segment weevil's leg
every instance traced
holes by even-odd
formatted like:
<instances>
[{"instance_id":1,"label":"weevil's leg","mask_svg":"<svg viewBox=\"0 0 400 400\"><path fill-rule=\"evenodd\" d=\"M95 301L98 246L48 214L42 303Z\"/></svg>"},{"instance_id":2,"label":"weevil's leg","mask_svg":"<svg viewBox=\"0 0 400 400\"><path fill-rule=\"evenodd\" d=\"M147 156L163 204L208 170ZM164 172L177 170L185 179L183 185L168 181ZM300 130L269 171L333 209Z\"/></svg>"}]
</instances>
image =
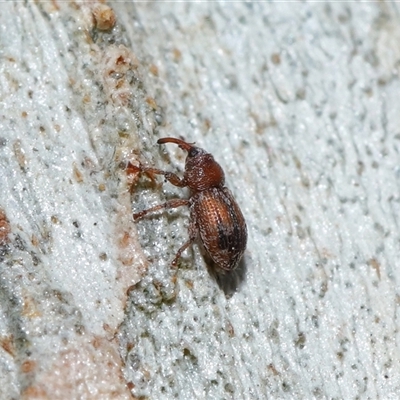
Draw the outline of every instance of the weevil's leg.
<instances>
[{"instance_id":1,"label":"weevil's leg","mask_svg":"<svg viewBox=\"0 0 400 400\"><path fill-rule=\"evenodd\" d=\"M189 233L189 237L188 241L184 243L184 244L177 252L173 261L172 262L172 266L174 267L176 266L178 261L182 254L195 240L197 236L198 231L197 228L196 220L195 220L193 215L191 215L191 217L190 224L188 229Z\"/></svg>"},{"instance_id":2,"label":"weevil's leg","mask_svg":"<svg viewBox=\"0 0 400 400\"><path fill-rule=\"evenodd\" d=\"M145 172L149 173L150 175L153 174L163 175L169 182L175 186L179 187L183 187L187 186L186 181L183 179L179 178L176 174L158 169L154 168L150 168L142 167L142 171Z\"/></svg>"},{"instance_id":3,"label":"weevil's leg","mask_svg":"<svg viewBox=\"0 0 400 400\"><path fill-rule=\"evenodd\" d=\"M164 203L139 212L134 214L133 213L133 218L135 221L141 218L150 213L155 212L162 209L168 209L175 208L180 206L189 205L189 200L183 199L172 199Z\"/></svg>"}]
</instances>

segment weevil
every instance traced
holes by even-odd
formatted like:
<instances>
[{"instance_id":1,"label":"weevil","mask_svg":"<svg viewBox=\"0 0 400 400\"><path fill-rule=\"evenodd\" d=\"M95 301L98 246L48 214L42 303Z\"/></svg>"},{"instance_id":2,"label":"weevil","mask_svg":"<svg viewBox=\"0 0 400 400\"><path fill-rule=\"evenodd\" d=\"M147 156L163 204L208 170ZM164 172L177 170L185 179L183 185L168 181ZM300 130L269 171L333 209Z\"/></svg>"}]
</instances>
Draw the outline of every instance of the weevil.
<instances>
[{"instance_id":1,"label":"weevil","mask_svg":"<svg viewBox=\"0 0 400 400\"><path fill-rule=\"evenodd\" d=\"M225 185L225 178L224 171L211 154L202 149L180 139L169 137L158 139L157 144L172 143L176 144L187 153L183 178L173 173L154 168L140 167L140 171L151 175L156 174L163 175L167 181L178 187L188 187L190 192L189 199L172 199L164 203L139 212L132 215L135 221L151 213L164 209L169 209L187 205L190 210L189 239L179 248L172 263L174 267L184 251L199 237L205 249L216 265L219 273L224 273L234 270L237 266L246 248L247 240L247 229L244 217L230 190Z\"/></svg>"}]
</instances>

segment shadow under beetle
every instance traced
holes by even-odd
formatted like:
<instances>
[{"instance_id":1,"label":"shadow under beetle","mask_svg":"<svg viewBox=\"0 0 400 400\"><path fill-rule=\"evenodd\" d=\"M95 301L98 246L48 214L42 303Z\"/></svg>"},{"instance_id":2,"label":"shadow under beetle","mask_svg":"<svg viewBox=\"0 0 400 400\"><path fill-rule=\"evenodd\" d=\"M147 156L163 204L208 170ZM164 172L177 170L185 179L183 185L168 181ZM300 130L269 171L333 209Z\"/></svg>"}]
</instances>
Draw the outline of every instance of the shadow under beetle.
<instances>
[{"instance_id":1,"label":"shadow under beetle","mask_svg":"<svg viewBox=\"0 0 400 400\"><path fill-rule=\"evenodd\" d=\"M139 170L145 173L162 175L172 184L178 187L187 187L191 190L189 199L172 199L164 203L139 212L132 215L135 221L150 213L163 209L175 208L181 206L189 206L190 211L189 238L177 252L172 264L176 265L183 251L191 245L199 235L205 249L216 265L219 273L224 273L234 270L237 266L246 248L247 240L247 228L243 215L232 194L224 185L225 181L224 173L220 165L216 162L211 154L200 148L177 138L168 137L157 140L157 144L174 143L187 152L184 174L183 178L179 178L176 174L157 169L140 166Z\"/></svg>"}]
</instances>

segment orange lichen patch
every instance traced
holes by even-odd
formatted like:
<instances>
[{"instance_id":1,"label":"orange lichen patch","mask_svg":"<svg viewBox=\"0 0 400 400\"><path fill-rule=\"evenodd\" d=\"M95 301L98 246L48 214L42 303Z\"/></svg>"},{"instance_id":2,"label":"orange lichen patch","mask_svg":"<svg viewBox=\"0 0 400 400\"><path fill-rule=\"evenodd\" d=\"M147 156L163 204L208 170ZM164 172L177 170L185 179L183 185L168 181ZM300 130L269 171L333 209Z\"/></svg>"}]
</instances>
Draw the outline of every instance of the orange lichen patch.
<instances>
[{"instance_id":1,"label":"orange lichen patch","mask_svg":"<svg viewBox=\"0 0 400 400\"><path fill-rule=\"evenodd\" d=\"M145 100L148 105L154 110L158 109L157 108L157 104L154 98L150 97L147 97Z\"/></svg>"},{"instance_id":2,"label":"orange lichen patch","mask_svg":"<svg viewBox=\"0 0 400 400\"><path fill-rule=\"evenodd\" d=\"M229 337L231 337L231 338L235 336L235 333L233 325L228 321L226 325L226 329L228 333Z\"/></svg>"},{"instance_id":3,"label":"orange lichen patch","mask_svg":"<svg viewBox=\"0 0 400 400\"><path fill-rule=\"evenodd\" d=\"M84 168L91 170L95 170L96 169L96 165L95 163L90 157L86 156L85 156L83 160L82 166L83 164Z\"/></svg>"},{"instance_id":4,"label":"orange lichen patch","mask_svg":"<svg viewBox=\"0 0 400 400\"><path fill-rule=\"evenodd\" d=\"M149 71L155 76L158 76L159 74L158 68L155 64L151 64L149 67Z\"/></svg>"},{"instance_id":5,"label":"orange lichen patch","mask_svg":"<svg viewBox=\"0 0 400 400\"><path fill-rule=\"evenodd\" d=\"M87 95L84 95L82 99L83 103L88 104L92 101L91 96L89 94L85 94Z\"/></svg>"},{"instance_id":6,"label":"orange lichen patch","mask_svg":"<svg viewBox=\"0 0 400 400\"><path fill-rule=\"evenodd\" d=\"M100 348L102 344L102 338L100 337L95 336L93 340L92 339L92 344L93 346L96 350Z\"/></svg>"},{"instance_id":7,"label":"orange lichen patch","mask_svg":"<svg viewBox=\"0 0 400 400\"><path fill-rule=\"evenodd\" d=\"M36 247L40 246L39 245L39 241L36 235L32 235L31 240L32 245Z\"/></svg>"},{"instance_id":8,"label":"orange lichen patch","mask_svg":"<svg viewBox=\"0 0 400 400\"><path fill-rule=\"evenodd\" d=\"M122 225L115 235L117 248L118 248L118 259L122 265L118 270L116 278L122 285L122 291L126 292L131 286L139 281L146 271L148 263L143 253L138 241L136 229L134 227L133 220L129 221L126 221L130 214L122 213L117 215L117 221L121 221ZM134 264L136 268L133 267Z\"/></svg>"},{"instance_id":9,"label":"orange lichen patch","mask_svg":"<svg viewBox=\"0 0 400 400\"><path fill-rule=\"evenodd\" d=\"M36 304L31 297L25 295L22 310L22 314L24 317L31 318L35 318L40 317L43 315L42 314L38 309Z\"/></svg>"},{"instance_id":10,"label":"orange lichen patch","mask_svg":"<svg viewBox=\"0 0 400 400\"><path fill-rule=\"evenodd\" d=\"M54 9L54 11L58 11L60 10L60 6L58 4L56 0L52 0L51 3L53 5Z\"/></svg>"},{"instance_id":11,"label":"orange lichen patch","mask_svg":"<svg viewBox=\"0 0 400 400\"><path fill-rule=\"evenodd\" d=\"M22 373L30 373L32 372L36 369L37 365L36 361L32 360L25 360L21 365L20 369Z\"/></svg>"},{"instance_id":12,"label":"orange lichen patch","mask_svg":"<svg viewBox=\"0 0 400 400\"><path fill-rule=\"evenodd\" d=\"M101 54L102 59L100 61L103 70L104 88L109 97L116 103L119 105L127 105L132 96L132 89L131 85L132 79L132 73L137 74L139 63L137 59L133 53L123 45L117 46L108 46L105 53Z\"/></svg>"},{"instance_id":13,"label":"orange lichen patch","mask_svg":"<svg viewBox=\"0 0 400 400\"><path fill-rule=\"evenodd\" d=\"M118 247L119 247L121 251L120 252L119 259L121 263L125 266L131 266L134 260L134 253L136 253L132 250L137 244L137 243L128 232L122 232L122 233L118 242Z\"/></svg>"},{"instance_id":14,"label":"orange lichen patch","mask_svg":"<svg viewBox=\"0 0 400 400\"><path fill-rule=\"evenodd\" d=\"M205 118L203 122L204 129L205 131L209 131L211 127L211 121L207 118Z\"/></svg>"},{"instance_id":15,"label":"orange lichen patch","mask_svg":"<svg viewBox=\"0 0 400 400\"><path fill-rule=\"evenodd\" d=\"M107 336L111 336L111 337L115 335L115 331L109 324L105 323L104 322L103 327L104 331L109 335Z\"/></svg>"},{"instance_id":16,"label":"orange lichen patch","mask_svg":"<svg viewBox=\"0 0 400 400\"><path fill-rule=\"evenodd\" d=\"M75 180L79 183L82 183L83 181L83 175L78 168L76 163L74 161L73 166L73 176Z\"/></svg>"},{"instance_id":17,"label":"orange lichen patch","mask_svg":"<svg viewBox=\"0 0 400 400\"><path fill-rule=\"evenodd\" d=\"M54 224L61 224L61 222L58 218L57 216L53 215L51 217L51 222Z\"/></svg>"},{"instance_id":18,"label":"orange lichen patch","mask_svg":"<svg viewBox=\"0 0 400 400\"><path fill-rule=\"evenodd\" d=\"M129 353L135 346L136 345L132 342L128 342L126 348Z\"/></svg>"},{"instance_id":19,"label":"orange lichen patch","mask_svg":"<svg viewBox=\"0 0 400 400\"><path fill-rule=\"evenodd\" d=\"M187 280L186 279L185 284L189 289L193 289L194 285L193 280Z\"/></svg>"},{"instance_id":20,"label":"orange lichen patch","mask_svg":"<svg viewBox=\"0 0 400 400\"><path fill-rule=\"evenodd\" d=\"M175 62L177 62L181 60L182 55L180 50L176 48L174 48L173 51L173 57Z\"/></svg>"},{"instance_id":21,"label":"orange lichen patch","mask_svg":"<svg viewBox=\"0 0 400 400\"><path fill-rule=\"evenodd\" d=\"M4 244L10 241L8 237L11 231L10 223L9 222L4 211L5 210L0 209L0 245Z\"/></svg>"},{"instance_id":22,"label":"orange lichen patch","mask_svg":"<svg viewBox=\"0 0 400 400\"><path fill-rule=\"evenodd\" d=\"M14 339L13 335L9 335L9 336L0 337L0 346L9 354L14 358L16 353L14 343Z\"/></svg>"},{"instance_id":23,"label":"orange lichen patch","mask_svg":"<svg viewBox=\"0 0 400 400\"><path fill-rule=\"evenodd\" d=\"M43 1L41 1L35 0L34 4L39 5L40 3L40 6L43 11L43 13L48 14L52 14L60 10L60 5L59 5L57 0ZM63 3L61 0L61 4Z\"/></svg>"},{"instance_id":24,"label":"orange lichen patch","mask_svg":"<svg viewBox=\"0 0 400 400\"><path fill-rule=\"evenodd\" d=\"M276 376L280 375L280 374L274 365L274 363L273 365L272 363L268 365L268 369L271 373L272 371L272 374Z\"/></svg>"},{"instance_id":25,"label":"orange lichen patch","mask_svg":"<svg viewBox=\"0 0 400 400\"><path fill-rule=\"evenodd\" d=\"M379 262L378 262L376 258L371 258L373 259L368 260L368 264L374 269L375 269L377 275L379 280L381 279L381 270L380 272L381 266Z\"/></svg>"},{"instance_id":26,"label":"orange lichen patch","mask_svg":"<svg viewBox=\"0 0 400 400\"><path fill-rule=\"evenodd\" d=\"M128 232L123 232L120 241L119 240L120 247L124 248L128 247L128 246L130 242L130 236Z\"/></svg>"},{"instance_id":27,"label":"orange lichen patch","mask_svg":"<svg viewBox=\"0 0 400 400\"><path fill-rule=\"evenodd\" d=\"M49 397L44 389L36 386L28 386L22 393L22 399L25 400L40 399L47 400L48 400L52 397Z\"/></svg>"},{"instance_id":28,"label":"orange lichen patch","mask_svg":"<svg viewBox=\"0 0 400 400\"><path fill-rule=\"evenodd\" d=\"M110 7L104 4L97 4L93 6L92 11L95 26L98 30L105 31L112 29L115 25L116 21L116 16L114 10Z\"/></svg>"},{"instance_id":29,"label":"orange lichen patch","mask_svg":"<svg viewBox=\"0 0 400 400\"><path fill-rule=\"evenodd\" d=\"M35 385L39 391L43 391L42 398L48 398L53 400L66 399L90 398L129 399L133 399L122 375L123 362L119 355L117 342L100 337L96 337L93 341L88 342L84 339L81 341L71 343L71 347L67 348L59 353L52 365L46 371L36 375ZM93 394L93 388L97 390Z\"/></svg>"},{"instance_id":30,"label":"orange lichen patch","mask_svg":"<svg viewBox=\"0 0 400 400\"><path fill-rule=\"evenodd\" d=\"M281 63L281 58L279 53L273 53L271 56L271 60L273 64L278 65Z\"/></svg>"}]
</instances>

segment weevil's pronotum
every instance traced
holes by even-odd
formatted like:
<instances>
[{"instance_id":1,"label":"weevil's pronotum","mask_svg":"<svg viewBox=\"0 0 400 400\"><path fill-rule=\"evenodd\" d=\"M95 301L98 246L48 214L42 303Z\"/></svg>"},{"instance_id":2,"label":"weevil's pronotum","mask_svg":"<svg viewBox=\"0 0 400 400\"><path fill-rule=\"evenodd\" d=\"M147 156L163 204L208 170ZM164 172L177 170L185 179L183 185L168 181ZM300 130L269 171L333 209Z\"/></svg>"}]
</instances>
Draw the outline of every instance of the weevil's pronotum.
<instances>
[{"instance_id":1,"label":"weevil's pronotum","mask_svg":"<svg viewBox=\"0 0 400 400\"><path fill-rule=\"evenodd\" d=\"M247 242L247 230L245 221L241 211L229 189L224 186L225 180L224 173L220 165L214 160L213 156L202 149L180 139L167 137L158 140L157 144L174 143L188 153L186 158L184 175L181 179L175 174L154 168L140 167L140 171L149 173L162 175L172 184L179 187L187 187L191 190L189 199L173 199L161 204L134 214L133 219L137 220L152 212L164 209L173 208L185 205L190 207L189 239L177 252L171 265L176 265L183 251L199 236L206 250L221 272L228 272L236 268L245 250Z\"/></svg>"}]
</instances>

